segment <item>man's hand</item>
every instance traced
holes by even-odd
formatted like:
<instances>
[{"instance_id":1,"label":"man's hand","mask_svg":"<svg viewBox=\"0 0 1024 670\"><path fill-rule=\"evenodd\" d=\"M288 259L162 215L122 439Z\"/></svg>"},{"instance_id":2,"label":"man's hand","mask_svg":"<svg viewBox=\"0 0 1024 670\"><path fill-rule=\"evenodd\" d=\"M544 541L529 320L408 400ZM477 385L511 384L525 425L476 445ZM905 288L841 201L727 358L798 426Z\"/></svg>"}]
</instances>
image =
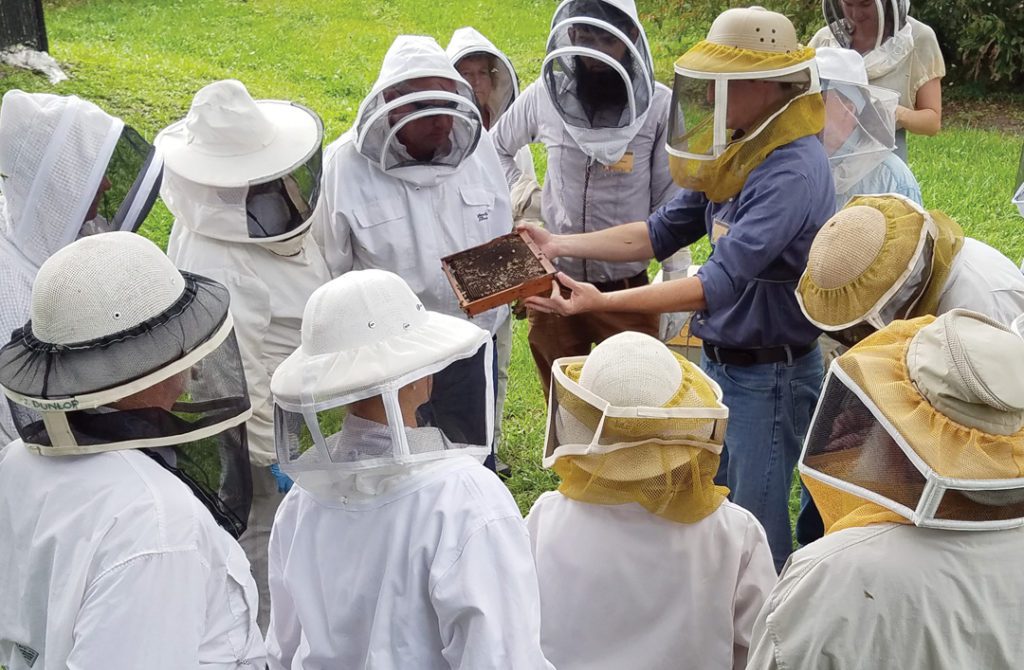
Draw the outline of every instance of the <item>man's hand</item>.
<instances>
[{"instance_id":1,"label":"man's hand","mask_svg":"<svg viewBox=\"0 0 1024 670\"><path fill-rule=\"evenodd\" d=\"M604 310L605 295L591 284L577 281L560 272L553 283L550 297L533 296L526 299L524 304L529 308L540 312L556 314L563 316L594 311L600 311ZM562 296L561 289L562 285L571 291L568 298Z\"/></svg>"},{"instance_id":2,"label":"man's hand","mask_svg":"<svg viewBox=\"0 0 1024 670\"><path fill-rule=\"evenodd\" d=\"M525 232L538 247L545 256L550 259L556 258L560 255L557 246L557 240L559 236L553 234L549 231L542 227L534 224L521 223L516 226L516 232Z\"/></svg>"}]
</instances>

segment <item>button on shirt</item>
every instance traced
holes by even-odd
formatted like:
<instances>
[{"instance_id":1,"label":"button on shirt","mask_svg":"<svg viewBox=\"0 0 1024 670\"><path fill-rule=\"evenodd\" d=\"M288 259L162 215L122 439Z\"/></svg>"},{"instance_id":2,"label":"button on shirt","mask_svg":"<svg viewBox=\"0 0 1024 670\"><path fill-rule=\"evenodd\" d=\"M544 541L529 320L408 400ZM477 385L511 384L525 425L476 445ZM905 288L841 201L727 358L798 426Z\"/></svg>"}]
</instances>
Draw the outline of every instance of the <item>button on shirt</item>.
<instances>
[{"instance_id":1,"label":"button on shirt","mask_svg":"<svg viewBox=\"0 0 1024 670\"><path fill-rule=\"evenodd\" d=\"M809 248L819 228L833 214L835 194L827 157L819 139L808 135L776 149L749 175L739 195L723 203L711 203L703 193L684 189L647 219L647 228L655 255L659 261L708 234L713 253L697 274L703 285L706 309L696 313L691 332L714 346L745 349L809 344L821 333L802 313L794 296L797 283L806 266Z\"/></svg>"}]
</instances>

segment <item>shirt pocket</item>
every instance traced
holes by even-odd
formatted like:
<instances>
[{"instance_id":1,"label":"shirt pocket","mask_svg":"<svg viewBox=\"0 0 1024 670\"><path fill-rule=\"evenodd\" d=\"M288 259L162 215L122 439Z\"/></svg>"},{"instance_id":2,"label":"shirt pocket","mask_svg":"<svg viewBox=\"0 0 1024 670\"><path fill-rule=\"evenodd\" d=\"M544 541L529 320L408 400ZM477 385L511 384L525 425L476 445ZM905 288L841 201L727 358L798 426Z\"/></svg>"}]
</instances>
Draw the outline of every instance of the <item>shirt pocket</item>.
<instances>
[{"instance_id":1,"label":"shirt pocket","mask_svg":"<svg viewBox=\"0 0 1024 670\"><path fill-rule=\"evenodd\" d=\"M403 199L393 198L371 201L353 209L355 225L352 231L355 239L355 253L359 260L358 267L383 269L394 272L403 276L416 267L417 255L415 235L410 229L411 218Z\"/></svg>"},{"instance_id":2,"label":"shirt pocket","mask_svg":"<svg viewBox=\"0 0 1024 670\"><path fill-rule=\"evenodd\" d=\"M465 219L467 227L466 238L472 247L490 240L497 234L502 234L510 231L495 231L493 222L495 197L494 193L483 185L460 185L459 190L460 197L466 212Z\"/></svg>"}]
</instances>

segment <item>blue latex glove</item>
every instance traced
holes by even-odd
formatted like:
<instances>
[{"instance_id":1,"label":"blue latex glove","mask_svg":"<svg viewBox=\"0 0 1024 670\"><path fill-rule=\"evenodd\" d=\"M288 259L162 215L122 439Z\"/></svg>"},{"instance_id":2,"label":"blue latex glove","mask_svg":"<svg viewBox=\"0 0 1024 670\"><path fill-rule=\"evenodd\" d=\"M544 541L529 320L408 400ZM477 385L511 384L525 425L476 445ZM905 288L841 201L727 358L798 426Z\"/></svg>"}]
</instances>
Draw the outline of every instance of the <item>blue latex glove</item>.
<instances>
[{"instance_id":1,"label":"blue latex glove","mask_svg":"<svg viewBox=\"0 0 1024 670\"><path fill-rule=\"evenodd\" d=\"M277 488L279 493L287 493L293 485L293 480L286 474L281 471L279 464L275 463L270 466L270 470L277 483Z\"/></svg>"}]
</instances>

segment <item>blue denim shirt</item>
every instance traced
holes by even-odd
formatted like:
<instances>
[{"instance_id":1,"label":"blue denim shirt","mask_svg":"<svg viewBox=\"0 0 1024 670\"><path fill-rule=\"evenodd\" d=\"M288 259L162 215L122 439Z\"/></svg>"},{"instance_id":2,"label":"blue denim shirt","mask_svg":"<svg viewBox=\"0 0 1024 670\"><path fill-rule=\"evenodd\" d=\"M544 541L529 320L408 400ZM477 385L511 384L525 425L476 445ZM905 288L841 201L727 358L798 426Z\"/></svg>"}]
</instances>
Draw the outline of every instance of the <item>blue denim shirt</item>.
<instances>
[{"instance_id":1,"label":"blue denim shirt","mask_svg":"<svg viewBox=\"0 0 1024 670\"><path fill-rule=\"evenodd\" d=\"M647 227L656 258L661 260L708 234L713 253L696 275L702 280L707 309L696 313L691 332L712 345L733 348L755 348L810 344L821 334L802 314L795 297L796 285L805 268L810 246L818 230L834 212L835 196L829 164L821 141L810 135L776 149L750 174L739 195L721 204L709 202L703 193L684 189L648 218Z\"/></svg>"},{"instance_id":2,"label":"blue denim shirt","mask_svg":"<svg viewBox=\"0 0 1024 670\"><path fill-rule=\"evenodd\" d=\"M849 199L856 195L871 195L891 193L901 194L923 206L922 196L919 184L908 166L898 157L894 154L889 154L886 159L864 177L846 193L836 195L836 210L841 209Z\"/></svg>"}]
</instances>

